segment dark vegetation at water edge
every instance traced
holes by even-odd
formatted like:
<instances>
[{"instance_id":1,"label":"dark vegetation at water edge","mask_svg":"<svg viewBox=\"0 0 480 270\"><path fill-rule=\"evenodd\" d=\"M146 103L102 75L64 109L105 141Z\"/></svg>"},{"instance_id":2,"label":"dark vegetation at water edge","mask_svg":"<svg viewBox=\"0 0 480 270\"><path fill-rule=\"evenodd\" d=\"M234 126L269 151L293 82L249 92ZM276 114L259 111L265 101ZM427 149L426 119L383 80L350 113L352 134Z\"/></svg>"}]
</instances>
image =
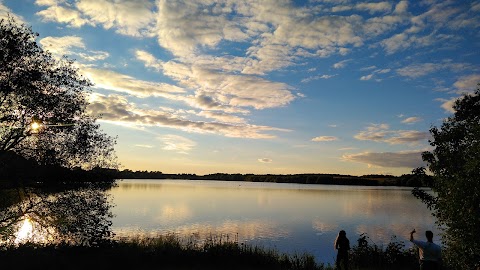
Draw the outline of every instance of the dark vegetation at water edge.
<instances>
[{"instance_id":1,"label":"dark vegetation at water edge","mask_svg":"<svg viewBox=\"0 0 480 270\"><path fill-rule=\"evenodd\" d=\"M121 170L95 167L89 170L85 170L78 167L74 168L67 168L56 165L40 165L34 161L22 157L12 152L0 152L0 184L3 186L10 186L18 183L18 179L23 179L24 184L39 182L47 184L53 184L59 181L69 181L73 182L82 181L106 181L110 182L116 179L178 179L201 180L241 181L254 182L294 183L303 184L357 185L372 186L406 186L419 187L428 186L432 178L423 172L419 173L405 174L401 176L383 175L370 175L356 176L336 174L301 174L281 175L267 174L263 175L251 174L232 174L220 173L203 175L189 174L166 174L156 171L143 171ZM15 179L15 182L9 183L9 179Z\"/></svg>"},{"instance_id":2,"label":"dark vegetation at water edge","mask_svg":"<svg viewBox=\"0 0 480 270\"><path fill-rule=\"evenodd\" d=\"M336 174L289 174L285 175L271 174L235 174L219 173L203 175L189 174L164 174L158 171L134 171L126 169L122 171L117 172L117 179L178 179L201 180L245 181L250 182L264 182L287 183L312 184L352 185L377 186L399 186L426 187L430 185L431 180L431 176L427 175L424 170L414 169L411 174L405 174L401 176L385 175L370 175L356 176Z\"/></svg>"},{"instance_id":3,"label":"dark vegetation at water edge","mask_svg":"<svg viewBox=\"0 0 480 270\"><path fill-rule=\"evenodd\" d=\"M117 169L103 168L96 167L88 170L83 169L79 167L69 168L54 164L39 164L33 160L25 158L11 151L0 151L0 188L11 188L21 186L37 186L40 184L43 186L49 186L67 183L71 184L81 182L88 183L95 182L114 183Z\"/></svg>"},{"instance_id":4,"label":"dark vegetation at water edge","mask_svg":"<svg viewBox=\"0 0 480 270\"><path fill-rule=\"evenodd\" d=\"M290 254L280 253L273 249L268 249L257 246L251 246L233 241L224 236L212 236L201 243L194 239L181 239L174 235L167 235L147 238L136 238L128 240L119 240L106 243L94 247L74 246L64 244L46 245L24 244L18 247L0 250L0 260L3 265L8 265L17 269L36 269L40 268L57 269L187 269L263 269L294 270L334 270L332 265L314 261L314 256L307 254ZM358 240L358 244L353 246L350 255L350 269L418 269L417 252L412 249L404 249L404 244L393 239L385 248L370 244L366 235L362 235Z\"/></svg>"},{"instance_id":5,"label":"dark vegetation at water edge","mask_svg":"<svg viewBox=\"0 0 480 270\"><path fill-rule=\"evenodd\" d=\"M167 174L157 171L134 171L127 169L121 171L117 169L96 167L86 170L79 167L68 168L57 165L42 165L33 160L25 158L11 151L0 151L0 185L7 187L18 183L18 179L22 179L25 185L32 183L41 182L45 184L55 184L61 180L61 182L68 181L74 182L83 181L104 181L111 182L117 179L178 179L201 180L241 181L254 182L294 183L303 184L320 184L343 185L386 186L399 186L426 187L430 185L431 180L431 176L425 174L425 171L417 169L412 171L412 174L405 174L401 176L385 175L370 175L356 176L336 174L295 174L283 175L267 174L263 175L253 174L233 174L219 173L203 175L189 174ZM15 181L10 183L9 179L15 179Z\"/></svg>"}]
</instances>

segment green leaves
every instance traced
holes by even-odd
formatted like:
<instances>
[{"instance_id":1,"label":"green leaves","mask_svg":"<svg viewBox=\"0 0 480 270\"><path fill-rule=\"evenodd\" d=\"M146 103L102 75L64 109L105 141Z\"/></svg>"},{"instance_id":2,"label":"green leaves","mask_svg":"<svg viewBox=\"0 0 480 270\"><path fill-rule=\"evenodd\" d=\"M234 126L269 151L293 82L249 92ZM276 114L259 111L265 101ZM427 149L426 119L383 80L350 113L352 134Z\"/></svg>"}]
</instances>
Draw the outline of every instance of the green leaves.
<instances>
[{"instance_id":1,"label":"green leaves","mask_svg":"<svg viewBox=\"0 0 480 270\"><path fill-rule=\"evenodd\" d=\"M477 269L480 265L480 215L480 89L473 94L467 94L456 101L454 107L455 111L454 115L446 119L440 128L433 127L429 130L433 139L429 142L435 150L423 153L422 157L428 164L428 168L434 175L432 189L437 196L434 196L418 189L412 191L413 195L422 200L433 212L437 219L439 227L443 229L442 241L446 249L444 254L446 262L455 269Z\"/></svg>"}]
</instances>

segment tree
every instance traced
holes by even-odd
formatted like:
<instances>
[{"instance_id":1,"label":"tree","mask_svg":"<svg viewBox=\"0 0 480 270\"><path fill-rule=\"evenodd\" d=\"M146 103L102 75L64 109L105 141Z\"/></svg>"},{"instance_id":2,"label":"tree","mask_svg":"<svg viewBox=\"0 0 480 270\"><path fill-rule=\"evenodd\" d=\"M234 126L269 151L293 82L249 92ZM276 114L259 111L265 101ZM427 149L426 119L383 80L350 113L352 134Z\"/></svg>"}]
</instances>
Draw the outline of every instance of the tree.
<instances>
[{"instance_id":1,"label":"tree","mask_svg":"<svg viewBox=\"0 0 480 270\"><path fill-rule=\"evenodd\" d=\"M414 195L426 203L436 217L439 226L443 231L442 240L446 249L444 253L446 262L455 269L479 269L480 265L480 127L480 88L473 94L466 94L455 102L454 106L455 114L444 121L440 129L433 127L429 130L433 139L430 140L430 145L434 147L434 151L422 153L423 160L427 162L429 170L433 175L432 189L434 193L433 195L418 189L413 190Z\"/></svg>"},{"instance_id":2,"label":"tree","mask_svg":"<svg viewBox=\"0 0 480 270\"><path fill-rule=\"evenodd\" d=\"M31 28L16 23L12 17L0 20L0 156L7 151L12 151L26 158L32 159L43 165L57 165L70 168L77 167L88 169L95 167L116 168L117 164L114 149L115 139L104 134L96 123L96 119L86 114L87 98L92 83L78 73L78 69L74 67L74 62L66 57L59 59L54 58L51 53L43 50L35 40L38 34L33 32Z\"/></svg>"}]
</instances>

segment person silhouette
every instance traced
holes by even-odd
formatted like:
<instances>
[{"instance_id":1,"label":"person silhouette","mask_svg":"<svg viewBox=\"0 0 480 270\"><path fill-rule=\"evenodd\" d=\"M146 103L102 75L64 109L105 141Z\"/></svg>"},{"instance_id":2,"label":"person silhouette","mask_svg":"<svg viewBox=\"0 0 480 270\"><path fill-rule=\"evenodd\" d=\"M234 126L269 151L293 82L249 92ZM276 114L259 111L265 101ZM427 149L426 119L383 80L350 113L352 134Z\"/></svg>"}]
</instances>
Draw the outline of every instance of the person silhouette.
<instances>
[{"instance_id":1,"label":"person silhouette","mask_svg":"<svg viewBox=\"0 0 480 270\"><path fill-rule=\"evenodd\" d=\"M425 233L427 240L427 242L416 240L414 239L413 234L416 232L415 229L410 232L410 241L414 244L419 248L419 254L420 270L435 270L440 269L441 259L441 247L433 242L433 234L431 231L427 230Z\"/></svg>"},{"instance_id":2,"label":"person silhouette","mask_svg":"<svg viewBox=\"0 0 480 270\"><path fill-rule=\"evenodd\" d=\"M346 236L346 232L344 230L340 230L336 238L334 243L334 247L338 252L337 251L336 265L336 269L342 269L342 264L344 270L348 270L349 268L348 263L349 265L349 256L350 244L349 240Z\"/></svg>"}]
</instances>

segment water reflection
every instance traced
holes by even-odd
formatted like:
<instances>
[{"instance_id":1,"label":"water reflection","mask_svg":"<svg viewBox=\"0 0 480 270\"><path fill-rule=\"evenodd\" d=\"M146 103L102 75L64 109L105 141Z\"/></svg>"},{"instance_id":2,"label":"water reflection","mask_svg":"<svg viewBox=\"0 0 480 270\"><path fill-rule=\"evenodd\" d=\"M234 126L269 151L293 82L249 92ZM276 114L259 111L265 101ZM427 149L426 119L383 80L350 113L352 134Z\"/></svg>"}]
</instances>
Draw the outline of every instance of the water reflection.
<instances>
[{"instance_id":1,"label":"water reflection","mask_svg":"<svg viewBox=\"0 0 480 270\"><path fill-rule=\"evenodd\" d=\"M91 186L83 186L60 191L33 189L18 189L17 196L11 197L11 203L6 203L0 210L0 245L7 246L29 242L42 243L68 243L84 245L94 245L107 240L113 235L110 229L112 216L111 209L111 202L105 187Z\"/></svg>"},{"instance_id":2,"label":"water reflection","mask_svg":"<svg viewBox=\"0 0 480 270\"><path fill-rule=\"evenodd\" d=\"M366 233L377 245L387 244L393 235L402 241L408 241L408 232L413 228L420 230L432 229L435 235L439 235L434 225L435 221L426 207L412 195L409 188L308 185L294 184L175 180L125 180L120 182L118 187L111 190L116 206L113 210L115 216L113 220L112 229L117 235L125 236L173 233L187 237L194 235L203 238L212 234L220 234L238 237L239 241L247 242L277 249L283 252L310 252L321 262L333 262L335 254L332 244L340 228L345 230L353 244L362 233Z\"/></svg>"},{"instance_id":3,"label":"water reflection","mask_svg":"<svg viewBox=\"0 0 480 270\"><path fill-rule=\"evenodd\" d=\"M17 244L22 242L27 241L33 237L33 227L32 223L28 217L23 220L23 223L19 228L16 234L15 235L15 243L17 243Z\"/></svg>"}]
</instances>

